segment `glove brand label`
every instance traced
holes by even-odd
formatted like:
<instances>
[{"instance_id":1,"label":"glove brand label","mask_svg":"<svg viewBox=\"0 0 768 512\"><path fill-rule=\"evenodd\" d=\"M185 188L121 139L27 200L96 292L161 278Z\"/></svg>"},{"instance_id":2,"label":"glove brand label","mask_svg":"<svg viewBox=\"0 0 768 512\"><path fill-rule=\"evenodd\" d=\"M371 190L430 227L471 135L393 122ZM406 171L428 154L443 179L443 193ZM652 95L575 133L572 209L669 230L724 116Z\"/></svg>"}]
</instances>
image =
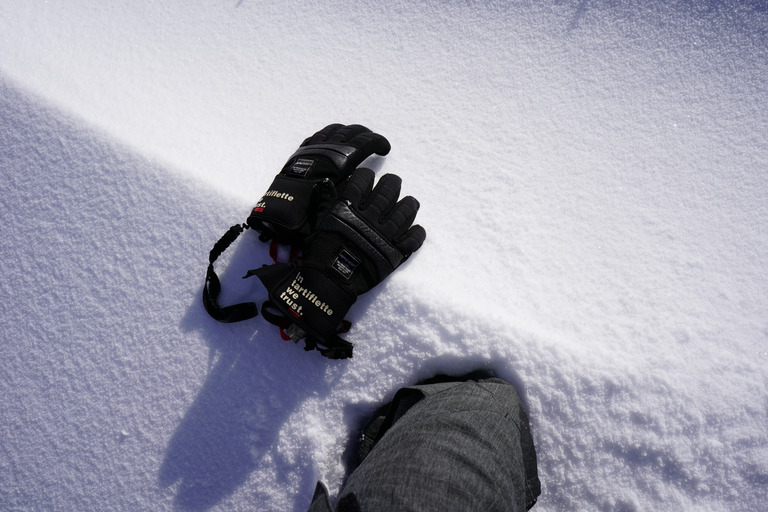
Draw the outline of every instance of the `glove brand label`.
<instances>
[{"instance_id":1,"label":"glove brand label","mask_svg":"<svg viewBox=\"0 0 768 512\"><path fill-rule=\"evenodd\" d=\"M303 159L299 158L292 164L288 172L288 174L295 176L304 177L307 175L314 163L314 160L308 159Z\"/></svg>"},{"instance_id":2,"label":"glove brand label","mask_svg":"<svg viewBox=\"0 0 768 512\"><path fill-rule=\"evenodd\" d=\"M262 199L268 197L273 197L279 199L283 199L289 201L293 201L295 197L286 192L281 192L277 190L268 190L264 195Z\"/></svg>"},{"instance_id":3,"label":"glove brand label","mask_svg":"<svg viewBox=\"0 0 768 512\"><path fill-rule=\"evenodd\" d=\"M279 297L283 302L291 308L291 313L299 319L302 315L303 304L299 303L300 297L304 298L303 302L307 302L311 305L313 305L329 316L333 316L333 311L328 304L319 299L315 293L302 286L304 279L300 272L296 274L290 285L283 291Z\"/></svg>"},{"instance_id":4,"label":"glove brand label","mask_svg":"<svg viewBox=\"0 0 768 512\"><path fill-rule=\"evenodd\" d=\"M337 256L331 265L331 268L339 274L343 279L348 281L351 277L354 271L361 262L346 250L342 250Z\"/></svg>"}]
</instances>

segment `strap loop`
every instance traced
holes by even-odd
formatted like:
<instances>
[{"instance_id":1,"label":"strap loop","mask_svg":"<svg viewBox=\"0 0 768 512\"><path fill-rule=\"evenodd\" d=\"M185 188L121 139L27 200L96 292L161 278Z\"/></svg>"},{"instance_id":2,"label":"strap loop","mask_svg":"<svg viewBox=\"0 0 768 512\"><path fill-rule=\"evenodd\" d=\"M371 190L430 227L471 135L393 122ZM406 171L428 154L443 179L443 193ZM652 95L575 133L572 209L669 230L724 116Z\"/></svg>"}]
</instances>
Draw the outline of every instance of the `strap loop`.
<instances>
[{"instance_id":1,"label":"strap loop","mask_svg":"<svg viewBox=\"0 0 768 512\"><path fill-rule=\"evenodd\" d=\"M216 243L209 254L209 264L207 271L202 294L202 298L205 309L216 321L227 323L237 322L258 316L258 305L252 302L247 302L223 307L218 304L217 300L221 290L221 283L214 270L213 264L216 260L238 237L249 226L245 224L232 226Z\"/></svg>"}]
</instances>

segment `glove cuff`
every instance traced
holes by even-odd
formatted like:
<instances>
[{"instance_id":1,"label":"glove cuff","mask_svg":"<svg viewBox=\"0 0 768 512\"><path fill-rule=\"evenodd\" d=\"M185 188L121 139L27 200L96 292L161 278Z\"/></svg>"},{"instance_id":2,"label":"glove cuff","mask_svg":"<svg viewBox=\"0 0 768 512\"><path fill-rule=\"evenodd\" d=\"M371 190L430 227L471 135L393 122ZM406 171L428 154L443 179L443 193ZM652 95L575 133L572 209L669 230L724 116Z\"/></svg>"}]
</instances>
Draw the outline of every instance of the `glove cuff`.
<instances>
[{"instance_id":1,"label":"glove cuff","mask_svg":"<svg viewBox=\"0 0 768 512\"><path fill-rule=\"evenodd\" d=\"M258 231L268 238L274 238L281 242L288 243L297 243L308 235L311 229L313 221L310 217L313 211L313 206L323 194L330 191L332 184L324 181L314 181L277 174L268 190L255 206L247 220L248 226Z\"/></svg>"},{"instance_id":2,"label":"glove cuff","mask_svg":"<svg viewBox=\"0 0 768 512\"><path fill-rule=\"evenodd\" d=\"M276 264L249 271L248 275L256 275L268 289L269 297L274 306L290 321L296 324L306 332L308 337L316 338L321 342L330 342L337 338L338 329L347 313L356 300L356 296L348 292L318 269L292 264Z\"/></svg>"}]
</instances>

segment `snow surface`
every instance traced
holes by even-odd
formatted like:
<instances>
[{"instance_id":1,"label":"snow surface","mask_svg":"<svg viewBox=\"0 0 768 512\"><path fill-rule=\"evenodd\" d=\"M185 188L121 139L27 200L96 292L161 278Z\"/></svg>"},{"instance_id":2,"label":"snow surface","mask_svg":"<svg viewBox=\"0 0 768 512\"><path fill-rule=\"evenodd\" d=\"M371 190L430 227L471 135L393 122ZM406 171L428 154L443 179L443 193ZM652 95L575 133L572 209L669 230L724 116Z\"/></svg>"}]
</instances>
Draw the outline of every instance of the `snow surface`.
<instances>
[{"instance_id":1,"label":"snow surface","mask_svg":"<svg viewBox=\"0 0 768 512\"><path fill-rule=\"evenodd\" d=\"M767 510L768 467L768 9L759 1L415 1L259 0L131 2L5 1L0 8L1 315L0 510L296 510L305 510L318 478L337 492L344 475L344 453L360 422L399 387L438 373L490 367L517 384L530 411L544 492L535 510ZM354 360L330 361L284 340L261 318L230 326L209 319L199 299L209 249L230 224L240 223L302 138L331 122L364 124L390 138L392 153L368 163L380 172L396 172L423 206L418 219L428 232L427 243L406 265L352 308ZM266 247L249 232L217 265L230 301L263 298L264 290L238 276L268 260Z\"/></svg>"}]
</instances>

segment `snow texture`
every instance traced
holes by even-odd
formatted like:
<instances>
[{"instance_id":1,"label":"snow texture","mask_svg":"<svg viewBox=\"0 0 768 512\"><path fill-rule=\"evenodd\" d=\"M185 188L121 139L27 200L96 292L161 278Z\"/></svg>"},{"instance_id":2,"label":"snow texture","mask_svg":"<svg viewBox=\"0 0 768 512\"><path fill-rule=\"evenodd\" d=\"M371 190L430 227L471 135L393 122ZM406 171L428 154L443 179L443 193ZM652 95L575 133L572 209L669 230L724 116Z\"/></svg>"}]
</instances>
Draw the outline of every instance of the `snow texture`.
<instances>
[{"instance_id":1,"label":"snow texture","mask_svg":"<svg viewBox=\"0 0 768 512\"><path fill-rule=\"evenodd\" d=\"M0 5L1 325L0 510L305 511L318 478L338 492L345 470L346 451L364 418L402 386L433 375L491 367L518 386L530 412L544 492L535 510L766 510L768 456L768 10L761 1L415 1L261 0L130 2L24 0ZM350 312L355 358L333 362L284 340L261 318L230 325L215 323L202 309L200 294L209 248L230 225L241 222L300 140L330 122L361 123L390 138L392 153L367 163L380 173L395 172L422 205L418 220L429 232L425 246L383 284L360 299ZM245 270L269 261L266 246L249 232L217 263L229 302L264 299L259 283L239 279Z\"/></svg>"}]
</instances>

